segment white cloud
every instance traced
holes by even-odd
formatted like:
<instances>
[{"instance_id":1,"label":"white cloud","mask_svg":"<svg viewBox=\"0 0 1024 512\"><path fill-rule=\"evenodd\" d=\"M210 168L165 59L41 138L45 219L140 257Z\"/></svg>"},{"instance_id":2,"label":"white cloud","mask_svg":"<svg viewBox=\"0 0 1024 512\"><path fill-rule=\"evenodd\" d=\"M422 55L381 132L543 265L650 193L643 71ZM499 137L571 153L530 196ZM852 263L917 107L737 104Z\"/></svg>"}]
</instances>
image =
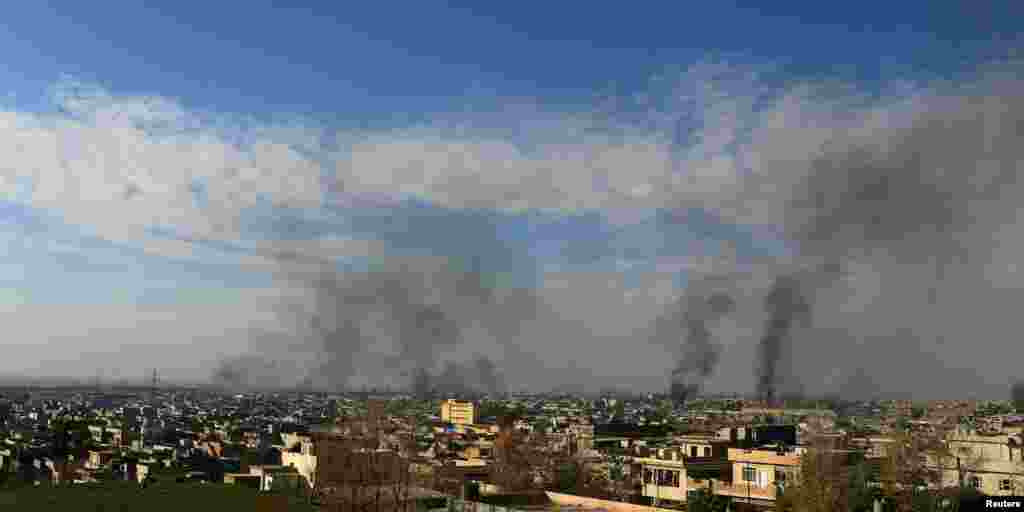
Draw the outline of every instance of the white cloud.
<instances>
[{"instance_id":1,"label":"white cloud","mask_svg":"<svg viewBox=\"0 0 1024 512\"><path fill-rule=\"evenodd\" d=\"M256 131L244 145L235 144L233 130L214 126L169 100L161 98L114 97L96 89L63 84L55 95L64 114L42 114L13 111L0 112L0 151L6 156L0 164L0 185L10 197L24 178L32 181L31 205L63 216L68 223L89 226L102 236L117 240L143 241L147 227L168 225L199 236L231 237L236 234L242 210L257 204L260 197L265 197L277 204L304 207L319 206L321 167L292 148L287 138L273 138ZM208 203L201 209L194 201L193 184L203 182Z\"/></svg>"}]
</instances>

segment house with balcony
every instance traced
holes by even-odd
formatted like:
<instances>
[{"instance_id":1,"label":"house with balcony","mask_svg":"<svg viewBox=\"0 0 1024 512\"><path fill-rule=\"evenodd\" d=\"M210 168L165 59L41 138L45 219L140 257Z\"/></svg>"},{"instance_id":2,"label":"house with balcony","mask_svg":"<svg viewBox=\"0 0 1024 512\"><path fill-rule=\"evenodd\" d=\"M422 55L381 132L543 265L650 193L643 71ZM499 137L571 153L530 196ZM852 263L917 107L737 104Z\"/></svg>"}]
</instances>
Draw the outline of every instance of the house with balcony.
<instances>
[{"instance_id":1,"label":"house with balcony","mask_svg":"<svg viewBox=\"0 0 1024 512\"><path fill-rule=\"evenodd\" d=\"M730 481L732 464L723 445L710 446L711 450L707 452L700 449L699 453L709 453L707 457L703 456L689 457L679 448L664 448L656 451L656 457L636 457L631 462L639 465L642 479L642 495L650 500L655 507L676 505L686 502L693 492L702 489L709 488L713 491L720 485L728 485Z\"/></svg>"},{"instance_id":2,"label":"house with balcony","mask_svg":"<svg viewBox=\"0 0 1024 512\"><path fill-rule=\"evenodd\" d=\"M760 505L773 505L779 494L779 488L784 486L786 482L794 479L799 469L801 450L783 447L778 449L752 448L728 448L728 459L732 469L730 482L713 482L713 492L718 495L728 496L737 501Z\"/></svg>"},{"instance_id":3,"label":"house with balcony","mask_svg":"<svg viewBox=\"0 0 1024 512\"><path fill-rule=\"evenodd\" d=\"M997 433L964 429L957 429L946 435L946 444L950 453L943 461L931 456L928 463L941 471L943 486L954 486L963 485L976 489L989 496L1002 496L1019 495L1024 493L1024 443L1020 434Z\"/></svg>"}]
</instances>

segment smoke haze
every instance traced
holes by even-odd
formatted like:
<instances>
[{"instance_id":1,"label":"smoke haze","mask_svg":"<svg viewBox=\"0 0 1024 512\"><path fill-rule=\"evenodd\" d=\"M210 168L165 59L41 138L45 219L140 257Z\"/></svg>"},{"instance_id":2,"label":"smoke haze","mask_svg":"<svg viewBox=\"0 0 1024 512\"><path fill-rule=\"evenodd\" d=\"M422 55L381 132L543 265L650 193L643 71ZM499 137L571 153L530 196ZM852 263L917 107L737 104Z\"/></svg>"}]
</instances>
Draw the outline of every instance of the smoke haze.
<instances>
[{"instance_id":1,"label":"smoke haze","mask_svg":"<svg viewBox=\"0 0 1024 512\"><path fill-rule=\"evenodd\" d=\"M735 126L715 124L688 149L658 144L659 132L644 132L646 149L623 149L622 158L651 186L639 196L609 194L601 207L615 210L620 205L670 205L676 212L698 207L714 211L721 221L770 226L792 249L774 260L744 261L735 255L723 255L686 269L690 284L720 273L735 273L742 263L748 275L740 280L761 290L762 307L738 304L728 292L680 291L681 299L659 306L657 297L646 303L662 313L628 316L629 307L616 312L640 326L655 323L659 345L684 344L669 384L676 396L693 394L706 381L742 390L740 383L767 400L807 388L839 391L850 396L900 391L965 396L1004 385L1013 371L995 358L987 360L967 347L984 331L995 353L1015 350L1004 333L1013 332L1003 303L1021 293L1009 256L1017 218L1018 174L1024 110L1016 80L996 69L954 84L941 83L878 99L830 87L793 86L769 94L771 108L753 108L754 98L736 97L733 89L758 86L713 76L705 84L725 90L710 96L706 114L731 107ZM534 330L492 331L501 340L539 334L586 352L596 336L633 344L630 336L597 331L604 310L594 307L574 323L558 309L543 323L536 305L551 300L529 301L529 307L502 307L474 271L424 269L393 271L388 263L385 271L357 276L327 272L314 284L318 337L329 357L321 373L338 380L352 371L349 355L366 347L366 320L379 313L394 332L393 367L425 368L431 382L451 384L459 372L455 363L438 369L437 353L463 343L466 318L512 321L505 326L531 323ZM435 179L427 193L455 207L488 202L491 208L506 208L495 192L513 185L524 200L546 202L540 182L477 183L467 189ZM717 375L723 352L708 326L728 314L736 325L755 326L739 338L722 337L726 355L748 350L754 354L748 377ZM731 140L744 141L731 157L721 154L671 164L681 149L688 158ZM517 161L494 158L502 152L473 145L482 174L488 165L518 169ZM944 378L925 384L901 375L908 361ZM602 171L592 162L583 168L564 161L558 176ZM514 381L527 374L527 368L511 364L507 374ZM404 154L406 147L376 147L374 154ZM580 290L575 299L596 306L601 299ZM985 376L968 371L974 367L1002 368ZM689 183L672 178L677 171L695 173ZM633 158L663 152L666 160L644 161ZM435 159L450 151L439 145L428 153ZM709 135L732 129L716 144ZM362 187L366 182L350 179L348 189ZM987 325L986 330L964 330L970 325Z\"/></svg>"},{"instance_id":2,"label":"smoke haze","mask_svg":"<svg viewBox=\"0 0 1024 512\"><path fill-rule=\"evenodd\" d=\"M806 388L858 397L897 392L921 398L1006 395L1024 350L1015 338L1024 281L1018 265L1024 234L1020 203L1024 92L1017 63L986 66L937 82L886 82L867 92L851 84L797 82L766 67L712 62L653 82L643 101L614 110L566 112L511 108L390 130L328 131L302 126L242 130L211 122L168 100L118 97L81 87L58 88L62 114L0 111L0 145L6 155L2 185L12 198L30 181L27 204L93 227L96 238L139 246L146 254L195 261L208 252L233 255L232 265L268 278L266 297L245 296L229 309L203 308L177 320L181 330L152 329L154 340L191 339L202 325L218 346L201 372L224 386L307 385L325 389L400 382L413 389L596 388L606 385L691 392L733 391L777 397ZM95 314L70 311L46 336L55 341L102 328L125 333L130 325L98 326ZM11 327L30 334L57 310L20 305ZM579 237L560 225L590 215L599 218L592 238ZM105 364L132 366L106 344L93 350ZM74 369L77 359L53 367Z\"/></svg>"}]
</instances>

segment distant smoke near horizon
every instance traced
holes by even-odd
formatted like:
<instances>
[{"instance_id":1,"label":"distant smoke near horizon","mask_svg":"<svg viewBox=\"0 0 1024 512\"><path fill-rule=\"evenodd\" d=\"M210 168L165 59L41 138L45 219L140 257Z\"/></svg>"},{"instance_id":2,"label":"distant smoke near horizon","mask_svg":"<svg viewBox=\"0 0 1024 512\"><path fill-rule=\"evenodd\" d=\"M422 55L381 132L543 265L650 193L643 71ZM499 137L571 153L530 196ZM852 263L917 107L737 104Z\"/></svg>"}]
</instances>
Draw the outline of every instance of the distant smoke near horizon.
<instances>
[{"instance_id":1,"label":"distant smoke near horizon","mask_svg":"<svg viewBox=\"0 0 1024 512\"><path fill-rule=\"evenodd\" d=\"M753 275L773 276L763 303L764 318L755 358L756 396L774 402L783 393L801 393L804 388L838 391L849 397L935 393L963 397L999 386L999 377L969 372L969 368L998 366L1008 380L1013 370L992 360L983 363L969 346L981 331L995 336L1009 349L1014 316L1001 304L1022 289L1011 259L1024 248L1018 243L1006 245L1009 235L1020 231L1015 199L1022 191L1019 175L1024 156L1020 142L1024 132L1024 99L1019 80L997 68L956 85L944 84L883 102L850 96L821 96L801 105L808 96L786 95L793 108L773 126L755 126L753 133L764 138L748 150L752 170L725 189L733 198L710 194L734 204L736 217L776 223L795 251L792 263L752 264ZM719 351L706 332L681 325L678 337L685 346L677 368L698 369L702 380L714 374ZM901 376L904 365L928 369L930 391ZM682 306L693 317L704 318L701 291ZM691 394L695 389L674 378L670 386L674 394ZM1002 315L995 329L971 330L969 325L994 321L992 314ZM736 313L754 324L760 313L747 309ZM728 272L728 261L709 272ZM692 201L688 193L682 193L678 204ZM814 123L828 129L808 128Z\"/></svg>"},{"instance_id":2,"label":"distant smoke near horizon","mask_svg":"<svg viewBox=\"0 0 1024 512\"><path fill-rule=\"evenodd\" d=\"M1024 280L1015 263L1024 248L1024 225L1017 199L1024 191L1018 175L1024 159L1024 88L1012 65L988 67L940 82L887 86L870 95L849 84L782 83L726 66L696 68L647 113L651 123L642 126L600 115L553 121L523 136L530 153L498 140L482 143L460 130L373 136L335 176L339 198L377 197L391 178L424 182L407 188L445 212L416 225L416 213L394 211L403 230L414 232L429 255L397 256L385 250L368 252L375 265L367 270L315 264L315 271L291 271L296 263L281 257L282 285L301 289L307 321L289 332L321 357L301 378L321 388L343 387L354 378L400 379L411 389L502 388L490 375L501 373L511 386L590 388L627 366L631 375L668 374L671 395L684 399L702 390L745 392L771 401L807 390L855 398L897 394L926 398L1005 394L1021 352L1013 338L1017 316L1012 305L1024 300ZM654 271L634 291L594 274L553 278L527 244L512 244L489 219L477 225L469 243L438 254L428 241L466 228L458 213L475 209L503 212L602 212L618 234L643 227L628 217L633 210L669 211L674 221L656 224L666 241L695 226L686 213L699 209L716 223L710 230L741 226L779 241L785 249L777 255L749 254L736 247L653 260ZM638 249L598 247L566 238L562 255L584 269L605 258L625 261ZM509 271L508 260L524 261L541 285L497 286L490 276ZM586 365L605 361L599 372L537 365L549 354ZM227 382L245 381L233 368L217 377ZM663 348L677 357L656 368ZM467 358L483 355L487 372ZM723 285L703 287L701 282L718 279ZM390 175L374 182L370 170ZM680 118L691 124L680 134Z\"/></svg>"}]
</instances>

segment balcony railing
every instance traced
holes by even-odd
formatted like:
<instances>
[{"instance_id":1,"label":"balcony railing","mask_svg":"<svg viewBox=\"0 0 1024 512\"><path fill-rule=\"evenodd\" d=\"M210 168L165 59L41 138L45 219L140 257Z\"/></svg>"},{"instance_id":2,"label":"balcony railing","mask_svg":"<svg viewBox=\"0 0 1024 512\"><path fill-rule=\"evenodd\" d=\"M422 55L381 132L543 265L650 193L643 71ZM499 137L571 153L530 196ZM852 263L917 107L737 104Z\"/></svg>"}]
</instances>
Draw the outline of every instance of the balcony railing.
<instances>
[{"instance_id":1,"label":"balcony railing","mask_svg":"<svg viewBox=\"0 0 1024 512\"><path fill-rule=\"evenodd\" d=\"M751 483L748 487L748 484L744 482L730 484L717 482L714 485L714 493L718 495L728 496L736 498L744 498L748 497L756 499L776 500L777 492L775 485L770 485L767 487L761 487Z\"/></svg>"}]
</instances>

